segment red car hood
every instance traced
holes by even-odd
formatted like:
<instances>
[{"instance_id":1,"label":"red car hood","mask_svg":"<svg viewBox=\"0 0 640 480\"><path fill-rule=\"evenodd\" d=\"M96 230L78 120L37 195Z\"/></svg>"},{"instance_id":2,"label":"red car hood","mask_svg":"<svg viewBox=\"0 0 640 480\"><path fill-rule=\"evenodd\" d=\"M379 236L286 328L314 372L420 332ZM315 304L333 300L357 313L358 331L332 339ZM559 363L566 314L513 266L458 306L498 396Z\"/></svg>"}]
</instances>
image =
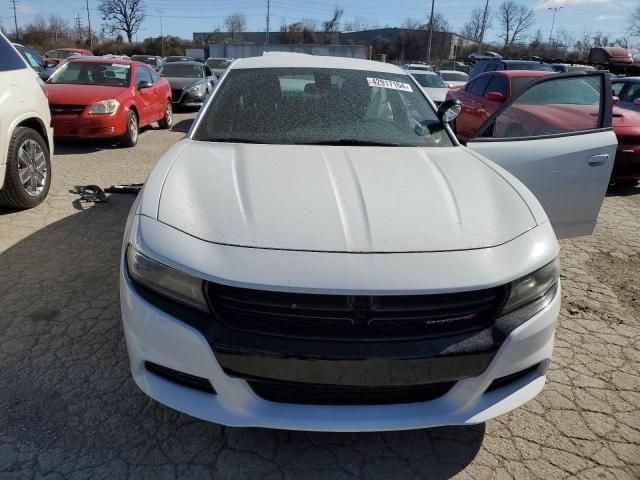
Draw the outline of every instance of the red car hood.
<instances>
[{"instance_id":1,"label":"red car hood","mask_svg":"<svg viewBox=\"0 0 640 480\"><path fill-rule=\"evenodd\" d=\"M45 84L50 104L81 105L87 105L98 101L116 98L128 90L128 88L122 87L101 86L69 84L50 84Z\"/></svg>"}]
</instances>

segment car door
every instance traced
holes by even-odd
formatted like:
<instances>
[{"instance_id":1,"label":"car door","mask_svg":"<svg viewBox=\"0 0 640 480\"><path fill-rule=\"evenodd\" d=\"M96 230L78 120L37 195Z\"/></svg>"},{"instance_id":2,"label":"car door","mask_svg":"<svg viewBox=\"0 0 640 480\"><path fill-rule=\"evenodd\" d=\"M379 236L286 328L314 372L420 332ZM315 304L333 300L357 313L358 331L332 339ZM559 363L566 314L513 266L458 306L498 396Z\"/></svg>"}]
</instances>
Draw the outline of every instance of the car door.
<instances>
[{"instance_id":1,"label":"car door","mask_svg":"<svg viewBox=\"0 0 640 480\"><path fill-rule=\"evenodd\" d=\"M520 92L503 104L480 128L467 144L468 148L491 160L511 173L527 186L538 199L545 210L559 238L592 234L607 189L614 161L617 141L611 126L612 102L610 81L606 73L567 73L542 77L526 85Z\"/></svg>"},{"instance_id":2,"label":"car door","mask_svg":"<svg viewBox=\"0 0 640 480\"><path fill-rule=\"evenodd\" d=\"M157 101L157 95L153 87L153 80L146 67L137 64L135 76L136 82L137 96L144 112L140 120L140 126L146 125L154 121L155 117L154 109ZM142 82L147 82L151 84L151 87L140 88L139 86Z\"/></svg>"},{"instance_id":3,"label":"car door","mask_svg":"<svg viewBox=\"0 0 640 480\"><path fill-rule=\"evenodd\" d=\"M150 109L150 115L151 117L150 122L156 121L160 119L164 116L166 105L166 95L163 95L162 83L160 81L161 77L154 72L150 67L141 67L145 69L152 83L151 93L153 94L153 104Z\"/></svg>"},{"instance_id":4,"label":"car door","mask_svg":"<svg viewBox=\"0 0 640 480\"><path fill-rule=\"evenodd\" d=\"M478 77L466 88L464 97L462 100L462 111L460 115L456 120L456 134L461 142L466 142L478 129L491 114L494 110L487 110L483 96L489 83L493 76L489 73Z\"/></svg>"}]
</instances>

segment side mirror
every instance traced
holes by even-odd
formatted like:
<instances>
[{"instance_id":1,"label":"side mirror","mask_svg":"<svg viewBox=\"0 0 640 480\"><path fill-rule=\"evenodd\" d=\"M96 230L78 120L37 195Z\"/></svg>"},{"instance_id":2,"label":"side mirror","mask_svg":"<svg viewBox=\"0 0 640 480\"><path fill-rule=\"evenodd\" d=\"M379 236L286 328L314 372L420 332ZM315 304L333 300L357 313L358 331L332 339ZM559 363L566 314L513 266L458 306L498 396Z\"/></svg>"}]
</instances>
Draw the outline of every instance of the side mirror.
<instances>
[{"instance_id":1,"label":"side mirror","mask_svg":"<svg viewBox=\"0 0 640 480\"><path fill-rule=\"evenodd\" d=\"M504 101L505 99L504 95L500 92L494 91L490 92L487 92L484 97L486 100L500 103Z\"/></svg>"},{"instance_id":2,"label":"side mirror","mask_svg":"<svg viewBox=\"0 0 640 480\"><path fill-rule=\"evenodd\" d=\"M615 105L619 104L620 100L619 97L614 95L612 98L612 103Z\"/></svg>"},{"instance_id":3,"label":"side mirror","mask_svg":"<svg viewBox=\"0 0 640 480\"><path fill-rule=\"evenodd\" d=\"M137 87L139 89L149 88L152 87L152 83L153 82L141 80L143 81L138 82Z\"/></svg>"},{"instance_id":4,"label":"side mirror","mask_svg":"<svg viewBox=\"0 0 640 480\"><path fill-rule=\"evenodd\" d=\"M437 111L437 116L441 122L446 123L450 123L454 121L460 113L462 109L462 105L459 99L448 99L441 103Z\"/></svg>"},{"instance_id":5,"label":"side mirror","mask_svg":"<svg viewBox=\"0 0 640 480\"><path fill-rule=\"evenodd\" d=\"M633 104L637 106L640 106L640 97L638 98L637 98L633 100Z\"/></svg>"}]
</instances>

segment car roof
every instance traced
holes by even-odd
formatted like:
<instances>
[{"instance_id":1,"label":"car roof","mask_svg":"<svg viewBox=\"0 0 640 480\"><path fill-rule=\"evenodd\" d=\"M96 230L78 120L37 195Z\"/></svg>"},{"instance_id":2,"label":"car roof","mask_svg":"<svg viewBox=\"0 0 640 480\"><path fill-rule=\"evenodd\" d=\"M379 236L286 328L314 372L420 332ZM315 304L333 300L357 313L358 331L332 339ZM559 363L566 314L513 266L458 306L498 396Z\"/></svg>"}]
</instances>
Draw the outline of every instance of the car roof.
<instances>
[{"instance_id":1,"label":"car roof","mask_svg":"<svg viewBox=\"0 0 640 480\"><path fill-rule=\"evenodd\" d=\"M640 76L636 76L638 77L620 77L612 79L611 81L617 83L629 82L630 83L640 83Z\"/></svg>"},{"instance_id":2,"label":"car roof","mask_svg":"<svg viewBox=\"0 0 640 480\"><path fill-rule=\"evenodd\" d=\"M408 72L409 73L413 75L413 74L422 75L439 76L436 72L423 70L415 70L409 69Z\"/></svg>"},{"instance_id":3,"label":"car roof","mask_svg":"<svg viewBox=\"0 0 640 480\"><path fill-rule=\"evenodd\" d=\"M554 74L554 72L547 71L533 70L502 70L498 71L494 71L484 72L473 78L475 79L481 76L498 75L507 77L511 78L526 77L533 77L544 76Z\"/></svg>"},{"instance_id":4,"label":"car roof","mask_svg":"<svg viewBox=\"0 0 640 480\"><path fill-rule=\"evenodd\" d=\"M188 60L190 61L171 62L166 63L165 66L172 64L187 65L203 66L203 63L198 61L192 60Z\"/></svg>"},{"instance_id":5,"label":"car roof","mask_svg":"<svg viewBox=\"0 0 640 480\"><path fill-rule=\"evenodd\" d=\"M74 63L98 63L111 64L136 65L145 65L140 62L132 60L121 59L117 58L111 58L87 56L81 56L77 57L69 58L68 61Z\"/></svg>"},{"instance_id":6,"label":"car roof","mask_svg":"<svg viewBox=\"0 0 640 480\"><path fill-rule=\"evenodd\" d=\"M441 73L458 73L463 74L468 76L468 73L465 72L460 70L455 70L445 69L443 70L439 70L436 72Z\"/></svg>"},{"instance_id":7,"label":"car roof","mask_svg":"<svg viewBox=\"0 0 640 480\"><path fill-rule=\"evenodd\" d=\"M277 68L320 68L361 70L385 73L391 73L407 75L406 71L394 65L386 63L352 58L325 56L319 56L295 53L286 53L282 52L276 55L269 55L265 56L244 58L236 60L229 68L234 69Z\"/></svg>"}]
</instances>

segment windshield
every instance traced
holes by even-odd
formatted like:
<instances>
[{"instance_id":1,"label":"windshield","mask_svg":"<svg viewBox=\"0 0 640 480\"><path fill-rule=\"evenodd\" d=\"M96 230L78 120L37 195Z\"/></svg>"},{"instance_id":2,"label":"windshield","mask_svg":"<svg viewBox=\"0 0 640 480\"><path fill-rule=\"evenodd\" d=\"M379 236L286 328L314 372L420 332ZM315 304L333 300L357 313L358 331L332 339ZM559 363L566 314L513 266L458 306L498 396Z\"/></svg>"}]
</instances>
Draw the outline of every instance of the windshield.
<instances>
[{"instance_id":1,"label":"windshield","mask_svg":"<svg viewBox=\"0 0 640 480\"><path fill-rule=\"evenodd\" d=\"M195 65L180 63L168 63L163 66L161 70L161 75L168 77L196 78L203 78L202 65Z\"/></svg>"},{"instance_id":2,"label":"windshield","mask_svg":"<svg viewBox=\"0 0 640 480\"><path fill-rule=\"evenodd\" d=\"M48 82L54 84L73 84L102 86L125 87L129 86L130 80L130 65L122 64L99 63L71 61L59 68L49 80Z\"/></svg>"},{"instance_id":3,"label":"windshield","mask_svg":"<svg viewBox=\"0 0 640 480\"><path fill-rule=\"evenodd\" d=\"M231 69L205 111L194 136L196 140L209 141L284 144L355 145L414 146L452 146L452 142L425 97L412 83L407 75L369 71L311 68L267 68L261 69Z\"/></svg>"},{"instance_id":4,"label":"windshield","mask_svg":"<svg viewBox=\"0 0 640 480\"><path fill-rule=\"evenodd\" d=\"M441 72L440 75L443 80L448 81L464 82L468 81L469 76L466 74L462 72Z\"/></svg>"},{"instance_id":5,"label":"windshield","mask_svg":"<svg viewBox=\"0 0 640 480\"><path fill-rule=\"evenodd\" d=\"M205 62L210 68L215 69L226 69L232 62L231 60L223 59L209 59Z\"/></svg>"},{"instance_id":6,"label":"windshield","mask_svg":"<svg viewBox=\"0 0 640 480\"><path fill-rule=\"evenodd\" d=\"M79 55L77 52L61 50L53 50L45 53L44 56L46 58L50 58L65 59L70 57Z\"/></svg>"},{"instance_id":7,"label":"windshield","mask_svg":"<svg viewBox=\"0 0 640 480\"><path fill-rule=\"evenodd\" d=\"M149 59L154 57L150 57L147 55L133 55L131 58L132 60L137 61L143 62Z\"/></svg>"},{"instance_id":8,"label":"windshield","mask_svg":"<svg viewBox=\"0 0 640 480\"><path fill-rule=\"evenodd\" d=\"M439 75L435 74L431 74L411 73L414 78L422 87L433 88L447 88L447 87L443 80Z\"/></svg>"}]
</instances>

